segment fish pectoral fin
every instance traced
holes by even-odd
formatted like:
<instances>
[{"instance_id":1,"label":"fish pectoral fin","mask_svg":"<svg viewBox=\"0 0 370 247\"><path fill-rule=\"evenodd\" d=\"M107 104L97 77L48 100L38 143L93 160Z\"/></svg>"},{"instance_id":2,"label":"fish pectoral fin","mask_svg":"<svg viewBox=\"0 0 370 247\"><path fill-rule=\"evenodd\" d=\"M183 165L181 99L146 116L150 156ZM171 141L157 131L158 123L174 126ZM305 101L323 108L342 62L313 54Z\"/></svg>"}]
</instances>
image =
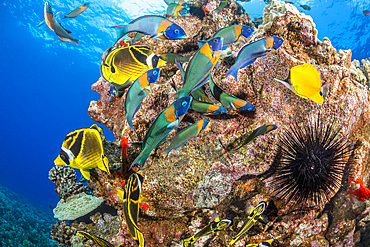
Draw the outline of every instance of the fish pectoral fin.
<instances>
[{"instance_id":1,"label":"fish pectoral fin","mask_svg":"<svg viewBox=\"0 0 370 247\"><path fill-rule=\"evenodd\" d=\"M157 39L158 39L162 40L163 38L164 36L165 38L164 32L159 32L161 33L158 33L154 35L150 36L150 38Z\"/></svg>"},{"instance_id":2,"label":"fish pectoral fin","mask_svg":"<svg viewBox=\"0 0 370 247\"><path fill-rule=\"evenodd\" d=\"M295 90L292 88L291 84L285 81L275 78L273 79L281 83L289 89L296 94Z\"/></svg>"},{"instance_id":3,"label":"fish pectoral fin","mask_svg":"<svg viewBox=\"0 0 370 247\"><path fill-rule=\"evenodd\" d=\"M177 127L179 125L179 121L177 118L175 121L170 123L170 124L167 125L167 129L171 129Z\"/></svg>"},{"instance_id":4,"label":"fish pectoral fin","mask_svg":"<svg viewBox=\"0 0 370 247\"><path fill-rule=\"evenodd\" d=\"M232 102L229 102L230 105L233 110L237 110L237 109Z\"/></svg>"},{"instance_id":5,"label":"fish pectoral fin","mask_svg":"<svg viewBox=\"0 0 370 247\"><path fill-rule=\"evenodd\" d=\"M80 169L80 171L84 178L87 178L85 179L90 180L90 171L87 169Z\"/></svg>"}]
</instances>

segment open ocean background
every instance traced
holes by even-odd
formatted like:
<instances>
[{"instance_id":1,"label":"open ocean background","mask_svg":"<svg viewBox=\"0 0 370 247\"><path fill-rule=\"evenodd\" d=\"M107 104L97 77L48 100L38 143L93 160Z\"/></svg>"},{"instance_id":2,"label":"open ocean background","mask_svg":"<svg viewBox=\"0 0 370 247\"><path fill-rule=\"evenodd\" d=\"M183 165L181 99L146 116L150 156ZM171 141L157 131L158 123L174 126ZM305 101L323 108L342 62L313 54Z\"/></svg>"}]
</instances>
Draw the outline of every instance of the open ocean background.
<instances>
[{"instance_id":1,"label":"open ocean background","mask_svg":"<svg viewBox=\"0 0 370 247\"><path fill-rule=\"evenodd\" d=\"M72 32L73 36L79 39L81 45L60 42L59 38L45 25L37 28L37 24L43 20L44 1L28 0L1 0L0 5L0 25L1 29L0 52L1 84L0 82L1 106L0 120L1 125L0 160L1 167L0 178L0 212L4 211L6 206L17 200L17 207L27 204L44 209L49 215L48 221L52 222L52 211L49 206L55 207L59 199L54 191L54 185L48 178L48 172L53 166L53 162L58 154L63 140L67 133L78 128L89 127L94 123L89 117L87 111L90 101L99 99L99 95L91 90L90 86L100 78L99 64L101 55L116 39L116 33L109 26L122 24L145 14L164 14L167 6L163 0L135 0L125 1L111 0L91 1L90 7L78 17L71 19L59 19L64 27ZM370 57L370 17L363 14L363 10L370 10L370 0L335 0L293 1L299 10L312 16L318 30L318 39L329 37L334 47L338 49L351 49L353 54L352 59L362 59ZM54 12L63 11L63 16L85 2L69 0L61 1L49 1ZM251 17L261 17L265 3L261 0L253 0L242 5ZM112 132L104 128L106 139L114 140ZM300 7L302 3L310 6L311 10L307 11ZM0 239L7 237L0 234ZM35 214L36 221L40 218Z\"/></svg>"}]
</instances>

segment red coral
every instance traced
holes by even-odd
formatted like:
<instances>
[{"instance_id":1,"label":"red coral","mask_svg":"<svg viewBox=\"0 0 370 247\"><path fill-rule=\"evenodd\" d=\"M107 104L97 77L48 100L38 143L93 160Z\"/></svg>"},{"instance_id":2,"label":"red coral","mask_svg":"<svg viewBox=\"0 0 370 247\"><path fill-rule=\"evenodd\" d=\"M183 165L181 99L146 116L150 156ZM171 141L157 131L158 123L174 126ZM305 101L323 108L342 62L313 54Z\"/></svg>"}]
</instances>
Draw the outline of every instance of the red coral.
<instances>
[{"instance_id":1,"label":"red coral","mask_svg":"<svg viewBox=\"0 0 370 247\"><path fill-rule=\"evenodd\" d=\"M361 200L367 199L370 198L370 189L366 187L363 186L363 182L362 182L361 178L359 178L354 182L353 183L353 178L350 178L350 185L349 194L352 194L356 196Z\"/></svg>"}]
</instances>

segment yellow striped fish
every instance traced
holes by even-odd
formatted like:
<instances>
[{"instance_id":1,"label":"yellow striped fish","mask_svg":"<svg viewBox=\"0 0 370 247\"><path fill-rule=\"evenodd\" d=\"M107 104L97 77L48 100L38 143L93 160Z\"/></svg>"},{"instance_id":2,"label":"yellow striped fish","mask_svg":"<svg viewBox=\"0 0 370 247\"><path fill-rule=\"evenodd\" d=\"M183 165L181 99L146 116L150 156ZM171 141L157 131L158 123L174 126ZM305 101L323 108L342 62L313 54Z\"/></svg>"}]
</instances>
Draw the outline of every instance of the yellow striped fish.
<instances>
[{"instance_id":1,"label":"yellow striped fish","mask_svg":"<svg viewBox=\"0 0 370 247\"><path fill-rule=\"evenodd\" d=\"M101 74L103 78L112 84L123 85L125 89L130 86L138 77L147 71L154 68L160 68L166 65L166 62L161 57L156 55L150 48L142 45L136 45L132 46L128 46L112 50L101 64ZM120 88L122 89L122 85Z\"/></svg>"},{"instance_id":2,"label":"yellow striped fish","mask_svg":"<svg viewBox=\"0 0 370 247\"><path fill-rule=\"evenodd\" d=\"M65 138L62 144L60 152L58 156L54 161L55 164L58 165L68 166L72 168L80 169L81 172L84 178L90 180L90 174L89 170L94 168L98 168L109 173L108 159L106 157L104 153L101 136L103 133L103 129L94 124L89 128L83 128L75 130L69 133Z\"/></svg>"}]
</instances>

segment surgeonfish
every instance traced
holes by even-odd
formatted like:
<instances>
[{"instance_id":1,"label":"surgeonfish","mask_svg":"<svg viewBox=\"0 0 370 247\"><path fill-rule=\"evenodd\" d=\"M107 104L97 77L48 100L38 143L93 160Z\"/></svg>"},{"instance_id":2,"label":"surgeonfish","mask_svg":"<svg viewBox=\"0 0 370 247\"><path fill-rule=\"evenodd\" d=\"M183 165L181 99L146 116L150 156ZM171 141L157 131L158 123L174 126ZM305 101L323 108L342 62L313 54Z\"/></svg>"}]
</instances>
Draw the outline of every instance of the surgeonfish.
<instances>
[{"instance_id":1,"label":"surgeonfish","mask_svg":"<svg viewBox=\"0 0 370 247\"><path fill-rule=\"evenodd\" d=\"M203 115L215 115L227 113L227 109L224 107L220 105L216 105L211 103L205 102L200 101L193 99L191 103L190 109L200 113L203 113Z\"/></svg>"},{"instance_id":2,"label":"surgeonfish","mask_svg":"<svg viewBox=\"0 0 370 247\"><path fill-rule=\"evenodd\" d=\"M70 35L71 32L67 30L57 21L55 16L53 14L51 6L48 2L45 2L44 9L44 14L45 22L51 30L55 32L55 34L59 37L61 41L75 43L79 45L78 40L78 39Z\"/></svg>"},{"instance_id":3,"label":"surgeonfish","mask_svg":"<svg viewBox=\"0 0 370 247\"><path fill-rule=\"evenodd\" d=\"M75 130L69 133L65 138L62 144L60 152L58 156L54 161L55 164L58 165L68 166L72 168L80 169L82 176L88 180L90 180L90 169L98 168L109 173L108 160L104 153L101 136L103 133L103 129L94 124L89 128L83 128Z\"/></svg>"},{"instance_id":4,"label":"surgeonfish","mask_svg":"<svg viewBox=\"0 0 370 247\"><path fill-rule=\"evenodd\" d=\"M265 240L257 244L248 244L244 246L246 247L269 247L271 246L273 241L275 240L273 239L268 239L270 240Z\"/></svg>"},{"instance_id":5,"label":"surgeonfish","mask_svg":"<svg viewBox=\"0 0 370 247\"><path fill-rule=\"evenodd\" d=\"M160 68L155 68L148 71L142 75L137 79L135 81L131 86L127 92L125 98L124 109L127 122L130 128L135 132L132 121L135 115L140 108L141 103L144 99L151 91L153 84L157 82L160 74Z\"/></svg>"},{"instance_id":6,"label":"surgeonfish","mask_svg":"<svg viewBox=\"0 0 370 247\"><path fill-rule=\"evenodd\" d=\"M230 5L234 0L233 1L225 0L221 0L220 3L220 4L215 10L216 13L218 13L225 8L228 8Z\"/></svg>"},{"instance_id":7,"label":"surgeonfish","mask_svg":"<svg viewBox=\"0 0 370 247\"><path fill-rule=\"evenodd\" d=\"M142 169L144 165L152 150L153 150L166 140L169 134L174 128L179 126L179 124L188 110L190 106L192 100L192 96L186 96L179 99L174 102L160 113L155 120L151 125L147 131L144 138L142 145L142 150L138 157L134 160L129 169L135 165L140 165L141 169Z\"/></svg>"},{"instance_id":8,"label":"surgeonfish","mask_svg":"<svg viewBox=\"0 0 370 247\"><path fill-rule=\"evenodd\" d=\"M205 118L187 127L182 130L172 139L170 144L167 148L162 151L166 154L166 158L170 152L174 149L178 149L179 148L188 142L189 139L197 136L206 128L210 121L210 119Z\"/></svg>"},{"instance_id":9,"label":"surgeonfish","mask_svg":"<svg viewBox=\"0 0 370 247\"><path fill-rule=\"evenodd\" d=\"M131 174L124 187L124 191L117 189L117 194L121 199L123 203L123 214L128 228L130 233L139 247L145 247L145 241L143 233L140 230L137 225L139 213L139 204L143 202L147 201L147 199L141 196L142 185L144 178L140 170L136 173Z\"/></svg>"},{"instance_id":10,"label":"surgeonfish","mask_svg":"<svg viewBox=\"0 0 370 247\"><path fill-rule=\"evenodd\" d=\"M265 134L273 130L277 129L277 126L275 125L264 125L254 130L253 131L244 141L239 147L235 148L235 150L237 150L246 145L257 137L261 135Z\"/></svg>"},{"instance_id":11,"label":"surgeonfish","mask_svg":"<svg viewBox=\"0 0 370 247\"><path fill-rule=\"evenodd\" d=\"M215 84L212 78L212 76L210 76L209 80L209 84L211 92L214 98L220 102L225 108L232 108L233 110L244 111L255 111L255 110L254 106L250 103L234 96L228 94Z\"/></svg>"},{"instance_id":12,"label":"surgeonfish","mask_svg":"<svg viewBox=\"0 0 370 247\"><path fill-rule=\"evenodd\" d=\"M184 30L179 26L175 23L162 16L156 15L146 15L138 18L132 21L128 25L114 26L110 28L122 28L121 36L118 40L123 36L131 32L137 32L146 35L150 35L150 38L163 39L167 39L171 40L182 39L186 38L187 36Z\"/></svg>"},{"instance_id":13,"label":"surgeonfish","mask_svg":"<svg viewBox=\"0 0 370 247\"><path fill-rule=\"evenodd\" d=\"M179 4L173 3L174 4L170 4L167 8L167 12L166 10L167 15L176 16L174 17L183 16L181 17L189 16L190 14L189 10L185 7L184 6Z\"/></svg>"},{"instance_id":14,"label":"surgeonfish","mask_svg":"<svg viewBox=\"0 0 370 247\"><path fill-rule=\"evenodd\" d=\"M284 80L280 80L275 78L276 81L281 82L285 86L292 91L297 95L305 99L309 99L319 104L324 104L324 97L327 92L327 84L323 86L321 80L320 75L316 67L308 63L304 64L295 66L291 68L288 77Z\"/></svg>"},{"instance_id":15,"label":"surgeonfish","mask_svg":"<svg viewBox=\"0 0 370 247\"><path fill-rule=\"evenodd\" d=\"M200 231L193 236L184 240L184 247L192 246L198 239L204 236L220 231L228 227L232 222L231 220L227 219L220 220L218 216L217 215L216 219L209 224Z\"/></svg>"},{"instance_id":16,"label":"surgeonfish","mask_svg":"<svg viewBox=\"0 0 370 247\"><path fill-rule=\"evenodd\" d=\"M121 85L117 91L121 91L127 88L141 75L147 71L153 68L159 68L164 67L166 63L163 59L158 56L149 48L145 46L141 45L136 45L132 46L128 46L116 49L112 51L106 56L105 60L101 62L101 74L105 80L109 82L113 85Z\"/></svg>"},{"instance_id":17,"label":"surgeonfish","mask_svg":"<svg viewBox=\"0 0 370 247\"><path fill-rule=\"evenodd\" d=\"M237 24L223 28L219 29L213 36L214 37L223 37L223 49L225 49L231 44L240 40L241 39L246 39L250 37L254 32L254 29L248 26L244 25L235 25Z\"/></svg>"},{"instance_id":18,"label":"surgeonfish","mask_svg":"<svg viewBox=\"0 0 370 247\"><path fill-rule=\"evenodd\" d=\"M66 18L72 18L76 17L84 11L90 6L90 3L85 3L81 5L75 9L65 16L63 17Z\"/></svg>"},{"instance_id":19,"label":"surgeonfish","mask_svg":"<svg viewBox=\"0 0 370 247\"><path fill-rule=\"evenodd\" d=\"M91 240L99 246L102 247L119 247L120 245L121 244L115 245L113 245L107 241L103 239L85 231L80 231L82 230L76 232L77 237L78 236L80 236L87 240Z\"/></svg>"},{"instance_id":20,"label":"surgeonfish","mask_svg":"<svg viewBox=\"0 0 370 247\"><path fill-rule=\"evenodd\" d=\"M181 65L177 64L178 68L179 68L183 78L183 87L176 93L176 97L180 98L187 95L191 92L198 89L202 86L207 82L209 77L212 70L218 63L222 48L223 44L223 37L217 37L209 40L201 47L198 50L191 59L188 64L185 73L183 73Z\"/></svg>"},{"instance_id":21,"label":"surgeonfish","mask_svg":"<svg viewBox=\"0 0 370 247\"><path fill-rule=\"evenodd\" d=\"M163 53L165 54L161 54L160 57L167 62L174 64L175 64L175 61L177 61L181 63L184 62L188 62L190 60L191 56L183 56L179 54L171 53Z\"/></svg>"},{"instance_id":22,"label":"surgeonfish","mask_svg":"<svg viewBox=\"0 0 370 247\"><path fill-rule=\"evenodd\" d=\"M244 45L240 50L237 55L235 62L231 67L225 76L232 75L237 81L237 74L239 70L253 63L257 58L262 57L269 55L272 51L276 50L282 45L284 41L281 37L272 36L270 37L266 37L251 43Z\"/></svg>"},{"instance_id":23,"label":"surgeonfish","mask_svg":"<svg viewBox=\"0 0 370 247\"><path fill-rule=\"evenodd\" d=\"M241 236L247 232L256 222L260 217L264 211L266 207L267 204L266 201L261 201L254 210L252 207L251 207L249 216L247 217L246 222L241 228L241 229L237 234L231 241L227 246L228 247L233 245L239 238Z\"/></svg>"}]
</instances>

